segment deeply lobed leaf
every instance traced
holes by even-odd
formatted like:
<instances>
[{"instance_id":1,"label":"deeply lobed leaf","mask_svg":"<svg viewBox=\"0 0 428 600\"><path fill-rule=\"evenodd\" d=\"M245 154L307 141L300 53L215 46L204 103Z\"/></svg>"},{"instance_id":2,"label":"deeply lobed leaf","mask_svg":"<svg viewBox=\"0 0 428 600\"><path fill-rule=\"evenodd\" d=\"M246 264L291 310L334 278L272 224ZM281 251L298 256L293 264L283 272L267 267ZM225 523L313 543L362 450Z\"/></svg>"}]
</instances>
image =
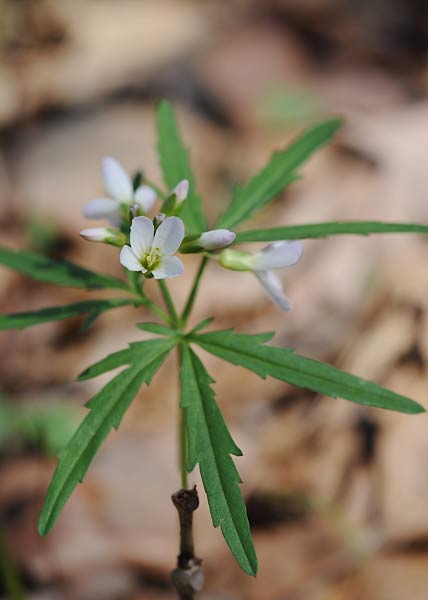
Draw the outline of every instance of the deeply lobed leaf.
<instances>
[{"instance_id":1,"label":"deeply lobed leaf","mask_svg":"<svg viewBox=\"0 0 428 600\"><path fill-rule=\"evenodd\" d=\"M298 178L295 171L304 162L309 158L312 153L330 141L343 122L338 119L333 119L318 124L306 131L293 143L283 150L274 153L266 166L243 187L238 187L230 204L220 219L217 226L223 228L233 228L252 216L254 212L260 209L284 189Z\"/></svg>"},{"instance_id":2,"label":"deeply lobed leaf","mask_svg":"<svg viewBox=\"0 0 428 600\"><path fill-rule=\"evenodd\" d=\"M350 221L348 222L330 222L310 224L285 226L267 229L261 229L245 231L238 233L234 243L251 242L270 242L278 240L286 240L316 238L324 238L337 235L347 235L351 234L360 235L399 233L415 233L428 234L428 225L424 225L409 223L390 223L371 221Z\"/></svg>"},{"instance_id":3,"label":"deeply lobed leaf","mask_svg":"<svg viewBox=\"0 0 428 600\"><path fill-rule=\"evenodd\" d=\"M96 273L81 267L67 260L54 260L37 254L24 251L20 252L0 247L0 264L26 275L36 280L68 287L73 287L91 289L121 289L128 290L127 285L122 281L113 277Z\"/></svg>"},{"instance_id":4,"label":"deeply lobed leaf","mask_svg":"<svg viewBox=\"0 0 428 600\"><path fill-rule=\"evenodd\" d=\"M412 414L424 412L424 408L414 400L388 390L376 384L340 370L327 364L300 356L291 349L264 345L253 335L237 334L229 330L197 335L192 338L198 345L212 354L216 355L231 363L242 366L254 372L264 378L268 375L296 386L309 389L335 398L341 397L363 405L377 407Z\"/></svg>"},{"instance_id":5,"label":"deeply lobed leaf","mask_svg":"<svg viewBox=\"0 0 428 600\"><path fill-rule=\"evenodd\" d=\"M113 379L96 395L86 404L90 411L83 421L70 441L60 455L60 460L48 490L39 520L39 534L44 535L50 531L64 506L77 484L82 481L96 453L112 428L117 429L127 409L143 383L149 383L169 353L171 345L163 340L166 344L157 346L156 352L147 355L139 354L138 359L133 362L134 356L130 357L130 366L123 371Z\"/></svg>"},{"instance_id":6,"label":"deeply lobed leaf","mask_svg":"<svg viewBox=\"0 0 428 600\"><path fill-rule=\"evenodd\" d=\"M158 150L165 183L170 190L178 184L181 180L186 179L189 181L189 191L188 196L184 203L180 216L186 225L189 233L193 233L206 230L206 221L202 209L202 205L200 197L196 193L194 177L189 160L189 152L182 142L173 109L170 103L166 101L162 101L158 106L157 111Z\"/></svg>"},{"instance_id":7,"label":"deeply lobed leaf","mask_svg":"<svg viewBox=\"0 0 428 600\"><path fill-rule=\"evenodd\" d=\"M245 506L239 487L241 480L230 454L238 455L242 454L230 435L218 406L211 386L213 382L198 357L188 346L184 345L182 352L182 363L180 375L181 385L181 406L185 411L185 416L189 450L188 471L193 470L198 463L207 497L214 527L220 526L225 539L241 568L250 575L255 575L257 571L257 560L253 544Z\"/></svg>"}]
</instances>

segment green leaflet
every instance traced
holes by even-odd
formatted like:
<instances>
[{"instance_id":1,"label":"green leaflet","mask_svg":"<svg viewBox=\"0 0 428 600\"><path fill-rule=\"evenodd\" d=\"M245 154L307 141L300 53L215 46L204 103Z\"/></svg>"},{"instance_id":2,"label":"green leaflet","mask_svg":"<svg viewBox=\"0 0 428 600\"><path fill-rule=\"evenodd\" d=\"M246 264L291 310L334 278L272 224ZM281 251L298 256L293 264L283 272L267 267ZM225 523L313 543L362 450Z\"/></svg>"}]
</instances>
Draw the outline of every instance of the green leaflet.
<instances>
[{"instance_id":1,"label":"green leaflet","mask_svg":"<svg viewBox=\"0 0 428 600\"><path fill-rule=\"evenodd\" d=\"M137 327L142 330L147 332L152 333L163 336L173 336L176 334L175 330L165 325L153 322L142 322L137 324Z\"/></svg>"},{"instance_id":2,"label":"green leaflet","mask_svg":"<svg viewBox=\"0 0 428 600\"><path fill-rule=\"evenodd\" d=\"M145 362L149 361L157 357L162 352L170 351L175 346L175 341L171 339L152 339L139 342L130 343L129 347L113 353L87 368L78 377L78 381L82 381L90 379L117 368L123 366L133 363L138 363L141 359Z\"/></svg>"},{"instance_id":3,"label":"green leaflet","mask_svg":"<svg viewBox=\"0 0 428 600\"><path fill-rule=\"evenodd\" d=\"M189 181L189 193L187 198L184 202L183 208L180 215L187 227L187 233L192 233L206 230L206 221L202 209L201 200L196 192L194 178L190 165L188 151L182 142L176 121L173 109L170 103L166 101L161 101L158 106L157 111L158 150L165 183L170 190L174 188L181 180L186 179Z\"/></svg>"},{"instance_id":4,"label":"green leaflet","mask_svg":"<svg viewBox=\"0 0 428 600\"><path fill-rule=\"evenodd\" d=\"M67 260L54 260L43 256L28 252L19 252L0 247L0 264L26 275L36 280L55 284L63 286L91 289L119 289L128 290L127 285L121 280L105 275L98 274L83 268Z\"/></svg>"},{"instance_id":5,"label":"green leaflet","mask_svg":"<svg viewBox=\"0 0 428 600\"><path fill-rule=\"evenodd\" d=\"M278 240L286 240L316 238L323 238L334 235L351 234L361 235L393 233L420 233L424 234L428 233L428 225L423 225L408 223L390 223L371 221L350 221L348 222L330 222L279 227L268 229L251 230L238 233L234 243L251 242L270 242Z\"/></svg>"},{"instance_id":6,"label":"green leaflet","mask_svg":"<svg viewBox=\"0 0 428 600\"><path fill-rule=\"evenodd\" d=\"M339 119L332 119L316 125L305 132L293 143L283 150L274 153L267 165L244 186L237 188L232 201L218 222L217 227L222 228L232 228L251 217L253 213L261 208L299 177L294 172L302 163L306 161L313 152L329 142L343 122Z\"/></svg>"},{"instance_id":7,"label":"green leaflet","mask_svg":"<svg viewBox=\"0 0 428 600\"><path fill-rule=\"evenodd\" d=\"M188 468L190 472L198 463L208 500L214 528L220 526L225 539L241 568L250 575L255 575L257 571L257 560L254 549L245 506L239 487L241 480L230 454L238 456L242 455L229 433L217 404L210 384L213 382L199 359L187 345L183 345L181 370L180 374L181 386L181 406L185 412L189 451Z\"/></svg>"},{"instance_id":8,"label":"green leaflet","mask_svg":"<svg viewBox=\"0 0 428 600\"><path fill-rule=\"evenodd\" d=\"M363 405L378 407L410 414L420 413L426 411L421 405L411 399L388 390L373 383L340 370L327 364L303 357L297 354L291 349L264 345L253 335L237 334L230 330L216 332L193 336L192 340L204 349L213 354L218 356L231 363L242 366L256 373L264 379L268 375L296 386L309 389L335 398L341 397Z\"/></svg>"},{"instance_id":9,"label":"green leaflet","mask_svg":"<svg viewBox=\"0 0 428 600\"><path fill-rule=\"evenodd\" d=\"M82 481L97 451L113 427L117 429L127 409L143 383L149 383L169 353L170 347L167 343L163 351L158 346L158 352L146 359L144 355L138 354L138 359L113 379L95 396L86 405L90 410L66 447L60 454L59 462L48 490L39 520L39 533L44 536L51 530L61 511L77 484Z\"/></svg>"},{"instance_id":10,"label":"green leaflet","mask_svg":"<svg viewBox=\"0 0 428 600\"><path fill-rule=\"evenodd\" d=\"M109 300L94 300L80 302L62 306L45 308L37 311L33 311L9 314L0 316L0 330L15 329L20 329L52 321L61 320L82 315L88 315L83 325L86 327L92 324L93 320L105 311L115 308L136 303L134 299L113 299Z\"/></svg>"}]
</instances>

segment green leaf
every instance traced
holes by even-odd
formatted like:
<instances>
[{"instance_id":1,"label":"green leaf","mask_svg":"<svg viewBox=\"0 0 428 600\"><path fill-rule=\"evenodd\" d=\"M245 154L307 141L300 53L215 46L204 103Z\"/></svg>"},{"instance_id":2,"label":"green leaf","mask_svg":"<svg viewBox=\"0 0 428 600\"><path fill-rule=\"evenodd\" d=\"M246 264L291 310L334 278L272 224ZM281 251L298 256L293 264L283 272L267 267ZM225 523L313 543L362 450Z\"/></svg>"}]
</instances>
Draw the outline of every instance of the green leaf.
<instances>
[{"instance_id":1,"label":"green leaf","mask_svg":"<svg viewBox=\"0 0 428 600\"><path fill-rule=\"evenodd\" d=\"M0 247L0 264L26 275L36 280L68 287L73 287L91 289L119 289L128 290L127 285L121 280L105 275L98 274L83 268L67 260L54 260L43 256L28 252L20 252Z\"/></svg>"},{"instance_id":2,"label":"green leaf","mask_svg":"<svg viewBox=\"0 0 428 600\"><path fill-rule=\"evenodd\" d=\"M213 382L199 359L187 345L183 345L181 373L181 406L185 411L185 416L189 450L188 471L193 470L198 462L203 483L207 496L214 527L220 526L225 539L241 568L250 575L255 575L257 571L257 560L254 549L245 506L239 487L241 480L230 453L239 457L242 453L231 437L217 404L210 384Z\"/></svg>"},{"instance_id":3,"label":"green leaf","mask_svg":"<svg viewBox=\"0 0 428 600\"><path fill-rule=\"evenodd\" d=\"M188 234L206 230L206 221L203 213L201 200L196 192L194 178L190 165L188 151L181 139L173 109L170 103L166 101L162 101L158 106L157 111L158 150L165 183L170 190L176 186L181 180L186 179L189 181L189 193L187 198L184 202L183 208L180 215L187 227Z\"/></svg>"},{"instance_id":4,"label":"green leaf","mask_svg":"<svg viewBox=\"0 0 428 600\"><path fill-rule=\"evenodd\" d=\"M137 327L142 330L159 335L166 336L173 336L177 333L174 330L167 326L158 323L150 322L137 323Z\"/></svg>"},{"instance_id":5,"label":"green leaf","mask_svg":"<svg viewBox=\"0 0 428 600\"><path fill-rule=\"evenodd\" d=\"M151 339L140 342L131 343L129 347L113 353L87 368L78 377L78 381L82 381L90 379L122 366L128 365L139 360L148 361L157 356L164 351L170 350L175 346L175 341L171 339Z\"/></svg>"},{"instance_id":6,"label":"green leaf","mask_svg":"<svg viewBox=\"0 0 428 600\"><path fill-rule=\"evenodd\" d=\"M146 359L143 355L138 355L138 359L113 379L96 395L86 404L90 411L66 447L61 453L59 462L48 490L39 520L39 533L44 536L50 531L69 497L78 483L82 481L96 453L112 428L117 429L127 409L143 383L149 383L169 353L170 345L166 344L162 351L158 348L156 355Z\"/></svg>"},{"instance_id":7,"label":"green leaf","mask_svg":"<svg viewBox=\"0 0 428 600\"><path fill-rule=\"evenodd\" d=\"M260 209L277 195L286 187L298 178L295 171L299 166L309 158L312 153L329 142L343 122L339 119L332 119L316 125L305 132L293 143L283 150L274 153L266 166L243 187L237 188L232 201L218 222L217 227L232 228L251 217L255 211Z\"/></svg>"},{"instance_id":8,"label":"green leaf","mask_svg":"<svg viewBox=\"0 0 428 600\"><path fill-rule=\"evenodd\" d=\"M264 229L245 231L238 233L234 243L251 242L270 242L278 240L286 240L316 238L324 238L335 235L352 234L361 235L395 233L420 233L424 234L428 233L428 225L424 225L408 223L390 223L371 221L351 221L347 222L330 222L279 227L268 229Z\"/></svg>"},{"instance_id":9,"label":"green leaf","mask_svg":"<svg viewBox=\"0 0 428 600\"><path fill-rule=\"evenodd\" d=\"M214 317L209 317L207 318L202 320L190 331L189 335L191 335L203 329L208 326L214 321Z\"/></svg>"},{"instance_id":10,"label":"green leaf","mask_svg":"<svg viewBox=\"0 0 428 600\"><path fill-rule=\"evenodd\" d=\"M135 304L135 300L131 299L111 299L109 300L101 300L85 301L62 306L45 308L37 311L33 311L9 314L0 316L0 330L17 329L23 329L31 326L53 321L62 320L73 317L83 315L87 315L85 322L85 329L102 313L108 310L126 305Z\"/></svg>"},{"instance_id":11,"label":"green leaf","mask_svg":"<svg viewBox=\"0 0 428 600\"><path fill-rule=\"evenodd\" d=\"M412 414L425 412L424 408L418 403L411 399L381 387L376 384L340 370L327 364L300 356L291 349L264 345L253 335L236 334L231 330L228 330L194 336L193 340L201 347L209 352L222 358L227 361L250 370L264 378L268 375L296 386L309 389L335 398L341 397L363 405L372 406Z\"/></svg>"}]
</instances>

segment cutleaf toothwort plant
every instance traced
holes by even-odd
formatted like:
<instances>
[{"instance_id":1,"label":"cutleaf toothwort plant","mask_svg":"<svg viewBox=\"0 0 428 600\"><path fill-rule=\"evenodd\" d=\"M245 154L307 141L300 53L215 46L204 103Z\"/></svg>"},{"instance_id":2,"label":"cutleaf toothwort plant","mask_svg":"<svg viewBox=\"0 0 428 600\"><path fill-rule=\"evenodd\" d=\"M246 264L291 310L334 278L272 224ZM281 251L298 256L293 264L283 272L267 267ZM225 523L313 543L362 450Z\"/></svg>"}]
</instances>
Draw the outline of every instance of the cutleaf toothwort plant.
<instances>
[{"instance_id":1,"label":"cutleaf toothwort plant","mask_svg":"<svg viewBox=\"0 0 428 600\"><path fill-rule=\"evenodd\" d=\"M332 119L313 126L286 148L274 154L263 169L244 186L237 188L229 205L213 229L209 229L195 185L187 150L182 142L171 105L163 101L157 109L158 150L167 192L155 188L139 174L133 181L114 158L105 158L102 164L102 176L107 196L90 201L84 209L85 217L108 221L108 226L86 229L80 233L87 240L112 244L120 249L117 257L124 269L124 279L98 274L65 260L53 260L39 255L0 248L0 263L40 281L89 290L108 289L123 292L118 299L86 299L70 305L44 308L39 311L6 315L0 318L0 329L21 328L84 314L84 327L89 327L101 313L126 305L142 308L156 318L156 322L138 323L138 327L155 335L121 349L86 369L78 378L83 381L122 366L121 371L87 403L88 413L61 455L40 516L39 531L43 536L50 531L76 485L82 481L97 451L112 428L117 428L129 406L143 384L148 385L169 354L177 348L180 371L180 456L182 489L188 489L188 474L199 466L214 526L220 526L225 539L241 568L251 576L257 573L257 561L240 486L241 480L231 455L240 456L241 452L231 437L216 401L212 379L198 355L199 348L265 378L269 376L334 398L339 397L364 405L409 413L421 413L425 409L413 400L325 364L301 356L291 349L271 345L272 333L250 335L232 330L203 331L212 320L206 319L190 330L188 322L207 263L212 259L219 268L253 272L273 302L281 309L290 310L291 303L284 293L278 270L295 265L302 256L304 238L323 238L334 235L405 232L428 233L428 226L408 223L356 222L335 222L235 231L297 178L298 167L316 150L328 143L341 125L340 119ZM166 284L169 278L186 275L182 254L200 253L200 264L183 309L179 312ZM234 248L241 242L270 242L260 251L253 253ZM164 304L160 306L151 299L150 288L158 284Z\"/></svg>"}]
</instances>

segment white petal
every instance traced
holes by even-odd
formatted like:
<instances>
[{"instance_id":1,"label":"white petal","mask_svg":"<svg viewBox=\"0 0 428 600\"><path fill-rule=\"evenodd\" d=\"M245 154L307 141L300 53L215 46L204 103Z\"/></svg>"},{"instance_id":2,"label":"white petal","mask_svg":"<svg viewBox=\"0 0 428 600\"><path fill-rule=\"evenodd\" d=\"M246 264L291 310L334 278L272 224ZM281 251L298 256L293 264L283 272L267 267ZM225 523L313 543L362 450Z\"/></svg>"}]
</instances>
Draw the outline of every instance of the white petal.
<instances>
[{"instance_id":1,"label":"white petal","mask_svg":"<svg viewBox=\"0 0 428 600\"><path fill-rule=\"evenodd\" d=\"M284 294L281 280L277 276L277 275L270 271L255 271L255 273L271 300L283 310L288 311L292 308L291 300Z\"/></svg>"},{"instance_id":2,"label":"white petal","mask_svg":"<svg viewBox=\"0 0 428 600\"><path fill-rule=\"evenodd\" d=\"M130 231L130 240L131 246L136 256L140 258L152 248L154 229L152 221L148 217L142 216L133 218Z\"/></svg>"},{"instance_id":3,"label":"white petal","mask_svg":"<svg viewBox=\"0 0 428 600\"><path fill-rule=\"evenodd\" d=\"M105 219L114 225L120 224L120 208L117 201L109 198L97 198L92 200L84 206L82 212L85 217L91 219Z\"/></svg>"},{"instance_id":4,"label":"white petal","mask_svg":"<svg viewBox=\"0 0 428 600\"><path fill-rule=\"evenodd\" d=\"M286 267L296 264L300 259L303 253L303 246L301 242L297 240L293 241L280 241L270 244L254 255L253 261L254 269L262 271L272 269Z\"/></svg>"},{"instance_id":5,"label":"white petal","mask_svg":"<svg viewBox=\"0 0 428 600\"><path fill-rule=\"evenodd\" d=\"M185 180L180 181L171 192L171 195L175 194L179 203L183 202L187 197L189 189L189 182L187 179L183 179Z\"/></svg>"},{"instance_id":6,"label":"white petal","mask_svg":"<svg viewBox=\"0 0 428 600\"><path fill-rule=\"evenodd\" d=\"M133 194L133 188L131 179L122 167L118 161L111 157L107 157L103 159L101 168L102 178L106 189L114 199L121 201L130 201Z\"/></svg>"},{"instance_id":7,"label":"white petal","mask_svg":"<svg viewBox=\"0 0 428 600\"><path fill-rule=\"evenodd\" d=\"M155 190L149 186L143 185L138 187L134 194L134 199L141 209L147 212L152 208L157 198L157 194Z\"/></svg>"},{"instance_id":8,"label":"white petal","mask_svg":"<svg viewBox=\"0 0 428 600\"><path fill-rule=\"evenodd\" d=\"M167 217L161 224L156 231L154 238L153 245L154 248L159 248L166 254L173 254L177 251L183 240L185 232L184 224L180 218L172 216L173 217Z\"/></svg>"},{"instance_id":9,"label":"white petal","mask_svg":"<svg viewBox=\"0 0 428 600\"><path fill-rule=\"evenodd\" d=\"M200 235L199 242L202 247L207 250L211 250L215 249L222 248L229 245L234 241L236 237L235 233L229 230L225 229L217 229L215 230L207 231Z\"/></svg>"},{"instance_id":10,"label":"white petal","mask_svg":"<svg viewBox=\"0 0 428 600\"><path fill-rule=\"evenodd\" d=\"M80 236L86 240L98 242L102 242L111 234L107 228L100 227L98 228L90 228L80 231Z\"/></svg>"},{"instance_id":11,"label":"white petal","mask_svg":"<svg viewBox=\"0 0 428 600\"><path fill-rule=\"evenodd\" d=\"M120 263L129 270L133 271L137 271L146 272L146 269L143 267L131 248L125 244L122 249L120 253Z\"/></svg>"},{"instance_id":12,"label":"white petal","mask_svg":"<svg viewBox=\"0 0 428 600\"><path fill-rule=\"evenodd\" d=\"M184 272L184 267L182 261L178 257L174 256L164 256L161 261L160 265L153 271L153 275L155 279L171 278L180 275Z\"/></svg>"}]
</instances>

